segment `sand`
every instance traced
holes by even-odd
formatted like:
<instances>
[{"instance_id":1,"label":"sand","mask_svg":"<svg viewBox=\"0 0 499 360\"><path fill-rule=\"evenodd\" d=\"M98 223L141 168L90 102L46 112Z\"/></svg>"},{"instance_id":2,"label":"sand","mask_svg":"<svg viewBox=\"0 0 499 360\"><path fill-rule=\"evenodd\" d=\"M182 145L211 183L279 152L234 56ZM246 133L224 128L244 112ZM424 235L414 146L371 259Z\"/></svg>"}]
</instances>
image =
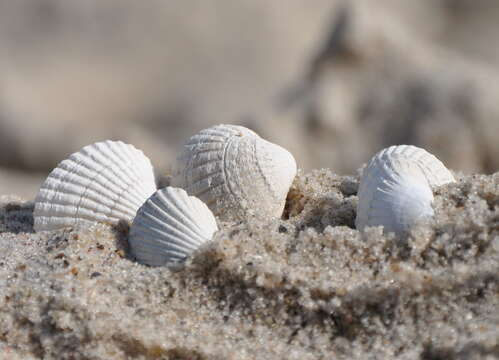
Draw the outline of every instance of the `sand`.
<instances>
[{"instance_id":1,"label":"sand","mask_svg":"<svg viewBox=\"0 0 499 360\"><path fill-rule=\"evenodd\" d=\"M284 218L265 222L254 219L235 224L224 224L211 243L190 260L183 269L152 268L135 263L127 254L127 226L116 228L100 225L85 229L71 229L35 234L32 228L32 203L10 196L0 197L0 357L7 359L393 359L499 359L499 174L466 176L457 173L458 182L438 189L434 204L436 215L434 219L414 227L408 237L397 238L375 227L361 234L354 227L358 178L334 175L330 170L317 170L297 177L290 192Z\"/></svg>"}]
</instances>

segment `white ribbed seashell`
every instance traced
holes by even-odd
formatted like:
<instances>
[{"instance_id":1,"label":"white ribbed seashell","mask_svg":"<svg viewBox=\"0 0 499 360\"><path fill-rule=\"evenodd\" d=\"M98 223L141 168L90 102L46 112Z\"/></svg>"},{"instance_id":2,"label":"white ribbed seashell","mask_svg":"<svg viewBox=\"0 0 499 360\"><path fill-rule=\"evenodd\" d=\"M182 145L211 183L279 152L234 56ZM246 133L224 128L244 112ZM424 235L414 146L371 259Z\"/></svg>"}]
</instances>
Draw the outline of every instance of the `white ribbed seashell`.
<instances>
[{"instance_id":1,"label":"white ribbed seashell","mask_svg":"<svg viewBox=\"0 0 499 360\"><path fill-rule=\"evenodd\" d=\"M130 230L129 241L131 252L139 262L152 266L171 265L182 263L185 259L202 245L211 240L214 232L218 230L214 215L202 201L195 197L189 195L181 188L167 187L159 190L149 198L139 210Z\"/></svg>"},{"instance_id":2,"label":"white ribbed seashell","mask_svg":"<svg viewBox=\"0 0 499 360\"><path fill-rule=\"evenodd\" d=\"M183 151L177 160L171 185L183 188L190 194L199 198L206 203L213 212L223 220L234 220L241 219L250 214L268 218L281 217L284 208L286 197L297 171L295 159L288 151L277 145L264 140L252 131L242 126L228 125L218 125L204 130L193 136L184 144Z\"/></svg>"},{"instance_id":3,"label":"white ribbed seashell","mask_svg":"<svg viewBox=\"0 0 499 360\"><path fill-rule=\"evenodd\" d=\"M132 221L138 209L156 190L156 185L154 171L149 159L142 152L131 145L118 141L107 140L86 146L63 161L51 172L43 184L35 200L34 217L34 231L52 230L66 227L79 226L89 226L97 222L116 224L121 220Z\"/></svg>"},{"instance_id":4,"label":"white ribbed seashell","mask_svg":"<svg viewBox=\"0 0 499 360\"><path fill-rule=\"evenodd\" d=\"M435 156L420 148L408 145L399 145L384 149L375 155L364 170L359 184L356 224L357 229L362 230L368 226L384 226L385 231L400 234L406 231L419 219L433 216L434 212L432 207L433 197L433 188L455 181L453 176L447 168Z\"/></svg>"}]
</instances>

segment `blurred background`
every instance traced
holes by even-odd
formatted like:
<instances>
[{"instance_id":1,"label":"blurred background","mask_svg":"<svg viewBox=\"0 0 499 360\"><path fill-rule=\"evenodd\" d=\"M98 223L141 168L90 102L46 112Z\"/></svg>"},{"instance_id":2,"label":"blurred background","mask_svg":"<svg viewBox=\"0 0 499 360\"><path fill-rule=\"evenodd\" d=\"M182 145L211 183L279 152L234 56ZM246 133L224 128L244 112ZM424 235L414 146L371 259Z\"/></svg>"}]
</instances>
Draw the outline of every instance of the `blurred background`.
<instances>
[{"instance_id":1,"label":"blurred background","mask_svg":"<svg viewBox=\"0 0 499 360\"><path fill-rule=\"evenodd\" d=\"M0 0L0 194L17 194L29 199L34 196L46 175L60 161L83 146L102 139L121 139L142 149L161 172L167 172L178 147L186 138L205 127L221 123L242 124L290 150L304 170L326 167L340 174L351 174L381 148L394 144L412 144L426 148L453 169L465 172L491 173L499 170L499 4L496 0L273 0L184 0L180 1L152 0Z\"/></svg>"}]
</instances>

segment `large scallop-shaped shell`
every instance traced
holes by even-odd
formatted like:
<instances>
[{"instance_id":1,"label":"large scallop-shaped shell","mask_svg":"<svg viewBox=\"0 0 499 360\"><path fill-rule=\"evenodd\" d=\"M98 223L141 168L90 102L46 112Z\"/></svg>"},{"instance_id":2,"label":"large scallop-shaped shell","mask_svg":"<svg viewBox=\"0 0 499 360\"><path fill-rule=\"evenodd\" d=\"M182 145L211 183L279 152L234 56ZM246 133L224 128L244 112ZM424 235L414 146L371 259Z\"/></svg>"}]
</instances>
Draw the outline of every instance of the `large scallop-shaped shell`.
<instances>
[{"instance_id":1,"label":"large scallop-shaped shell","mask_svg":"<svg viewBox=\"0 0 499 360\"><path fill-rule=\"evenodd\" d=\"M215 217L205 204L197 198L188 195L182 188L167 187L159 190L149 198L139 210L130 230L129 241L131 252L136 258L141 263L153 266L170 265L181 263L192 253L205 243L211 240L214 232L218 230Z\"/></svg>"},{"instance_id":2,"label":"large scallop-shaped shell","mask_svg":"<svg viewBox=\"0 0 499 360\"><path fill-rule=\"evenodd\" d=\"M86 146L63 161L51 172L43 184L35 200L34 217L34 231L52 230L66 227L79 226L89 226L97 222L116 224L121 220L132 221L138 209L156 190L156 185L154 171L149 159L142 152L131 145L118 141L111 141L107 140Z\"/></svg>"},{"instance_id":3,"label":"large scallop-shaped shell","mask_svg":"<svg viewBox=\"0 0 499 360\"><path fill-rule=\"evenodd\" d=\"M280 217L283 211L287 194L297 171L295 159L288 151L277 145L264 140L252 131L242 126L228 125L218 125L204 130L190 138L185 144L182 152L177 161L171 185L183 188L190 194L203 200L213 212L223 220L234 220L241 219L251 214L267 218Z\"/></svg>"},{"instance_id":4,"label":"large scallop-shaped shell","mask_svg":"<svg viewBox=\"0 0 499 360\"><path fill-rule=\"evenodd\" d=\"M361 230L365 227L382 225L386 231L390 231L400 234L408 230L411 225L421 218L433 216L434 212L432 207L433 197L433 188L455 181L453 176L447 168L434 156L423 149L408 145L399 145L384 149L375 155L364 170L359 186L356 225L357 229Z\"/></svg>"}]
</instances>

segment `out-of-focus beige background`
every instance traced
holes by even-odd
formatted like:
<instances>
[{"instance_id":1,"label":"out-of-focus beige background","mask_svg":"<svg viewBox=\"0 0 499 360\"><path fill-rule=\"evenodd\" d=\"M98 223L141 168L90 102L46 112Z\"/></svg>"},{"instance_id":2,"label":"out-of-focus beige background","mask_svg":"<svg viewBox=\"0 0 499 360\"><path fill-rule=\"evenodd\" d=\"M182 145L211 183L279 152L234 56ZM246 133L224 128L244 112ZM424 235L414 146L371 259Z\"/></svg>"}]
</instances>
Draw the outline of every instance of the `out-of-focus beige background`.
<instances>
[{"instance_id":1,"label":"out-of-focus beige background","mask_svg":"<svg viewBox=\"0 0 499 360\"><path fill-rule=\"evenodd\" d=\"M0 194L17 194L32 199L46 175L58 162L85 145L103 139L122 139L144 150L159 170L167 172L179 145L189 136L203 128L217 123L234 123L250 127L264 137L289 149L303 169L327 167L340 174L352 173L380 149L392 144L415 144L433 152L451 168L465 172L496 172L499 167L499 2L495 0L313 0L220 0L146 1L124 0L0 0Z\"/></svg>"}]
</instances>

